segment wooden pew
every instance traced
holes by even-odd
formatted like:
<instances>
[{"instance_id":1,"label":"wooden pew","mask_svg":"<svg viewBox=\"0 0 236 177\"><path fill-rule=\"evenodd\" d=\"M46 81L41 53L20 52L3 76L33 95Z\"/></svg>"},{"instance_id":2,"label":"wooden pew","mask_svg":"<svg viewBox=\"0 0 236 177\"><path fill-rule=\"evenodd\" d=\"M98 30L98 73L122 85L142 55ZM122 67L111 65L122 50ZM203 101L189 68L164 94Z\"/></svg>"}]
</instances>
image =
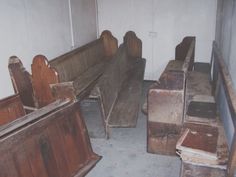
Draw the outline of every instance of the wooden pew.
<instances>
[{"instance_id":1,"label":"wooden pew","mask_svg":"<svg viewBox=\"0 0 236 177\"><path fill-rule=\"evenodd\" d=\"M212 117L208 116L210 108L207 107L208 113L202 108L194 106L199 110L190 119L187 111L185 116L184 127L191 131L195 131L197 135L206 132L207 135L213 134L211 137L198 136L194 137L189 133L181 137L183 143L188 137L192 136L191 140L186 145L180 144L182 146L177 146L177 150L181 149L180 156L183 160L181 173L181 177L191 177L196 175L196 171L198 176L207 176L211 177L215 176L224 177L232 177L235 175L236 165L236 148L235 129L236 95L230 75L223 58L215 42L214 41L212 52L212 66L210 70L208 69L212 74L206 73L205 68L202 74L211 75L211 79L210 86L212 86L212 94L205 92L211 96L206 95L198 98L198 102L208 104L215 104L218 114ZM196 90L194 93L192 88L191 93L192 97L187 98L193 101L193 97L199 96L202 92L202 90ZM209 161L210 158L205 158L209 154L209 147L213 147L214 151L212 151L216 158ZM200 153L195 150L200 148L201 146L203 156L198 154ZM212 130L217 130L218 134L212 133ZM195 153L190 153L186 154L190 150ZM212 96L215 100L209 100ZM203 143L207 138L207 142ZM216 143L209 143L214 141ZM206 129L207 126L209 130Z\"/></svg>"},{"instance_id":2,"label":"wooden pew","mask_svg":"<svg viewBox=\"0 0 236 177\"><path fill-rule=\"evenodd\" d=\"M107 136L109 136L109 127L135 127L137 121L140 104L140 98L142 91L142 85L144 76L145 66L146 61L142 58L142 43L140 39L138 39L135 33L130 31L125 34L124 38L124 42L119 48L116 54L111 61L107 67L103 74L99 79L92 93L93 97L98 98L101 105L104 122L106 129Z\"/></svg>"},{"instance_id":3,"label":"wooden pew","mask_svg":"<svg viewBox=\"0 0 236 177\"><path fill-rule=\"evenodd\" d=\"M25 115L26 114L25 110L21 101L21 99L19 95L13 95L11 96L0 100L0 126L1 126L15 120L16 119L20 117Z\"/></svg>"},{"instance_id":4,"label":"wooden pew","mask_svg":"<svg viewBox=\"0 0 236 177\"><path fill-rule=\"evenodd\" d=\"M0 127L0 156L1 154L0 162L0 177L49 177L82 177L97 163L100 158L98 155L93 152L91 146L86 128L80 113L79 102L73 103L67 100L59 100L23 117L18 118L17 120Z\"/></svg>"},{"instance_id":5,"label":"wooden pew","mask_svg":"<svg viewBox=\"0 0 236 177\"><path fill-rule=\"evenodd\" d=\"M170 155L176 155L175 145L180 135L181 131L184 111L185 93L185 87L186 75L188 71L192 70L193 66L194 59L195 43L195 37L185 37L181 43L176 47L176 59L169 62L166 67L164 71L157 82L151 86L149 90L147 103L148 119L148 132L147 151L151 153L163 154Z\"/></svg>"},{"instance_id":6,"label":"wooden pew","mask_svg":"<svg viewBox=\"0 0 236 177\"><path fill-rule=\"evenodd\" d=\"M117 39L115 39L109 31L104 31L99 39L91 42L84 46L78 48L54 59L49 61L45 56L40 55L36 56L33 60L32 67L32 81L35 97L36 102L38 107L44 106L54 101L59 98L65 98L70 97L75 100L77 96L80 99L89 94L90 90L92 89L95 84L97 80L102 74L107 63L111 60L112 56L116 53L117 47Z\"/></svg>"}]
</instances>

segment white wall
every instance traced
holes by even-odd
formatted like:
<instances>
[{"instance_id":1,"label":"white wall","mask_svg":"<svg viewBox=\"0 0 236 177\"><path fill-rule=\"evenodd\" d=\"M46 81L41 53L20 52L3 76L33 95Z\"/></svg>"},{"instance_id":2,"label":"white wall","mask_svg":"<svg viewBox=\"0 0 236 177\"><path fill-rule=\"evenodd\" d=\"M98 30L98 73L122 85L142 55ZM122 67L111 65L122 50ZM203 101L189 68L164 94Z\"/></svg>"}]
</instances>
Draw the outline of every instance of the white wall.
<instances>
[{"instance_id":1,"label":"white wall","mask_svg":"<svg viewBox=\"0 0 236 177\"><path fill-rule=\"evenodd\" d=\"M209 62L211 54L212 41L214 40L215 36L216 13L217 5L217 0L159 0L149 0L145 1L141 0L98 0L98 18L99 30L100 34L105 28L111 30L118 39L121 44L122 38L126 31L131 30L136 32L143 42L143 57L147 59L145 78L154 80L158 79L160 74L163 70L169 60L174 58L175 51L175 47L182 39L185 35L193 35L197 37L196 52L196 61L202 61Z\"/></svg>"},{"instance_id":2,"label":"white wall","mask_svg":"<svg viewBox=\"0 0 236 177\"><path fill-rule=\"evenodd\" d=\"M80 46L92 40L96 39L97 32L96 23L96 17L95 0L71 0L71 14L73 26L71 30L70 19L69 0L0 0L0 59L0 69L1 73L0 82L0 98L5 97L13 93L13 90L8 71L8 58L13 55L15 55L22 59L23 63L29 72L33 56L40 54L44 54L50 59L59 55L72 49L73 46L72 33L74 37L74 46Z\"/></svg>"}]
</instances>

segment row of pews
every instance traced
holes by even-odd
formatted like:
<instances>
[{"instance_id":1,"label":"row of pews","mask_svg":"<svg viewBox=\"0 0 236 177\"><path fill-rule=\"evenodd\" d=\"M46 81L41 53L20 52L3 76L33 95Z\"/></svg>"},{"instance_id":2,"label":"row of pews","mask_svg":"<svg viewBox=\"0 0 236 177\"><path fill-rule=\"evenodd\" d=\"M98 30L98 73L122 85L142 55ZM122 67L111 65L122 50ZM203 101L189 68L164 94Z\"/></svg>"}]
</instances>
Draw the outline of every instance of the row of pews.
<instances>
[{"instance_id":1,"label":"row of pews","mask_svg":"<svg viewBox=\"0 0 236 177\"><path fill-rule=\"evenodd\" d=\"M10 57L8 66L15 94L9 97L0 100L0 152L1 156L0 163L0 177L80 177L85 176L88 172L102 157L93 152L85 123L80 108L80 101L86 99L96 99L100 105L107 137L109 137L109 127L132 127L136 126L140 102L136 101L141 95L145 66L145 59L142 58L142 42L137 37L135 33L130 31L125 34L123 43L118 47L117 39L113 37L110 31L104 31L98 39L56 58L49 60L43 55L38 55L33 58L31 68L32 75L25 69L20 59L15 56ZM126 110L128 104L131 110Z\"/></svg>"}]
</instances>

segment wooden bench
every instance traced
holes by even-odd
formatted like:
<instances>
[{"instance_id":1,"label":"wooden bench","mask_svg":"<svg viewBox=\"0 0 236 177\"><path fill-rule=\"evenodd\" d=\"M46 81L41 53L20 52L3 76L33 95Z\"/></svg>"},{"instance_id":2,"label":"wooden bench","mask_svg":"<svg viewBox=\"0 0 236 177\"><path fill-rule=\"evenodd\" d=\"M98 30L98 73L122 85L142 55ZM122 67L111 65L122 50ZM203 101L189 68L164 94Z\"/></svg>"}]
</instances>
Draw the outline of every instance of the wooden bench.
<instances>
[{"instance_id":1,"label":"wooden bench","mask_svg":"<svg viewBox=\"0 0 236 177\"><path fill-rule=\"evenodd\" d=\"M142 43L140 39L138 39L135 33L130 31L125 34L124 38L124 42L119 48L116 54L112 60L109 64L101 77L99 78L92 95L100 100L104 122L107 132L106 130L107 135L109 134L108 127L135 127L137 122L138 114L140 106L140 98L142 91L142 85L144 76L145 66L146 60L142 58Z\"/></svg>"},{"instance_id":2,"label":"wooden bench","mask_svg":"<svg viewBox=\"0 0 236 177\"><path fill-rule=\"evenodd\" d=\"M49 177L82 177L97 163L100 158L98 155L93 152L91 146L86 128L80 113L79 102L73 103L67 100L58 100L50 104L25 116L21 117L10 123L0 126L0 156L1 154L0 163L0 177Z\"/></svg>"},{"instance_id":3,"label":"wooden bench","mask_svg":"<svg viewBox=\"0 0 236 177\"><path fill-rule=\"evenodd\" d=\"M169 62L166 67L164 71L157 82L151 86L149 90L148 97L147 105L148 109L148 132L147 151L151 153L163 154L170 155L176 155L175 146L181 132L184 111L185 93L185 87L186 75L188 71L192 70L193 66L194 59L195 43L195 37L185 37L181 43L176 46L176 59Z\"/></svg>"},{"instance_id":4,"label":"wooden bench","mask_svg":"<svg viewBox=\"0 0 236 177\"><path fill-rule=\"evenodd\" d=\"M47 58L41 55L36 56L33 60L32 67L32 81L35 97L36 102L38 107L44 106L54 101L59 98L64 98L71 97L80 99L89 94L90 90L92 89L95 84L97 80L102 74L104 70L107 63L111 60L112 56L116 53L117 47L117 39L115 39L109 31L104 31L99 39L95 40L84 46L78 48L74 50L56 58L52 60L48 61Z\"/></svg>"},{"instance_id":5,"label":"wooden bench","mask_svg":"<svg viewBox=\"0 0 236 177\"><path fill-rule=\"evenodd\" d=\"M200 71L198 69L191 75L192 78L199 77L199 73L195 73L201 71L201 75L205 74L204 78L199 84L205 85L209 84L210 89L207 87L200 87L200 89L193 89L191 82L197 83L195 79L187 80L190 86L186 88L186 92L191 92L186 94L187 108L184 118L184 128L187 128L177 144L177 150L181 153L179 154L183 161L181 171L181 177L205 176L214 177L212 176L227 177L232 177L235 175L236 165L236 142L235 135L236 101L236 95L229 72L225 64L221 54L215 42L213 42L211 69L209 69L209 64L200 64L206 67ZM195 102L195 105L190 105L191 102ZM210 75L210 81L206 79ZM205 96L201 94L205 92Z\"/></svg>"}]
</instances>

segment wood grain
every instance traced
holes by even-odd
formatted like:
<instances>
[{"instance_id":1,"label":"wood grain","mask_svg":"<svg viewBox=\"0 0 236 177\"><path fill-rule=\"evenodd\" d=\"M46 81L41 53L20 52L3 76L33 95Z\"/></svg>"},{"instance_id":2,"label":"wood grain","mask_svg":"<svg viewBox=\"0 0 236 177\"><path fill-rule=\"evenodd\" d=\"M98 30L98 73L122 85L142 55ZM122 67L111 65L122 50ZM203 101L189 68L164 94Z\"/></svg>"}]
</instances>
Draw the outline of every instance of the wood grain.
<instances>
[{"instance_id":1,"label":"wood grain","mask_svg":"<svg viewBox=\"0 0 236 177\"><path fill-rule=\"evenodd\" d=\"M22 103L19 95L14 95L0 100L0 126L1 126L8 123L25 115L26 114Z\"/></svg>"},{"instance_id":2,"label":"wood grain","mask_svg":"<svg viewBox=\"0 0 236 177\"><path fill-rule=\"evenodd\" d=\"M43 177L55 177L53 176L61 177L84 176L96 163L101 158L92 151L91 145L87 134L87 130L80 114L79 103L73 103L63 102L59 106L58 103L54 104L54 108L50 109L50 113L48 115L48 110L38 110L31 114L20 127L13 124L4 129L4 133L0 129L0 144L1 142L0 151L1 158L0 163L0 167L1 171L0 176L5 176ZM34 115L39 115L38 118L30 119ZM40 111L44 111L44 114L39 113ZM11 128L15 126L15 130Z\"/></svg>"}]
</instances>

